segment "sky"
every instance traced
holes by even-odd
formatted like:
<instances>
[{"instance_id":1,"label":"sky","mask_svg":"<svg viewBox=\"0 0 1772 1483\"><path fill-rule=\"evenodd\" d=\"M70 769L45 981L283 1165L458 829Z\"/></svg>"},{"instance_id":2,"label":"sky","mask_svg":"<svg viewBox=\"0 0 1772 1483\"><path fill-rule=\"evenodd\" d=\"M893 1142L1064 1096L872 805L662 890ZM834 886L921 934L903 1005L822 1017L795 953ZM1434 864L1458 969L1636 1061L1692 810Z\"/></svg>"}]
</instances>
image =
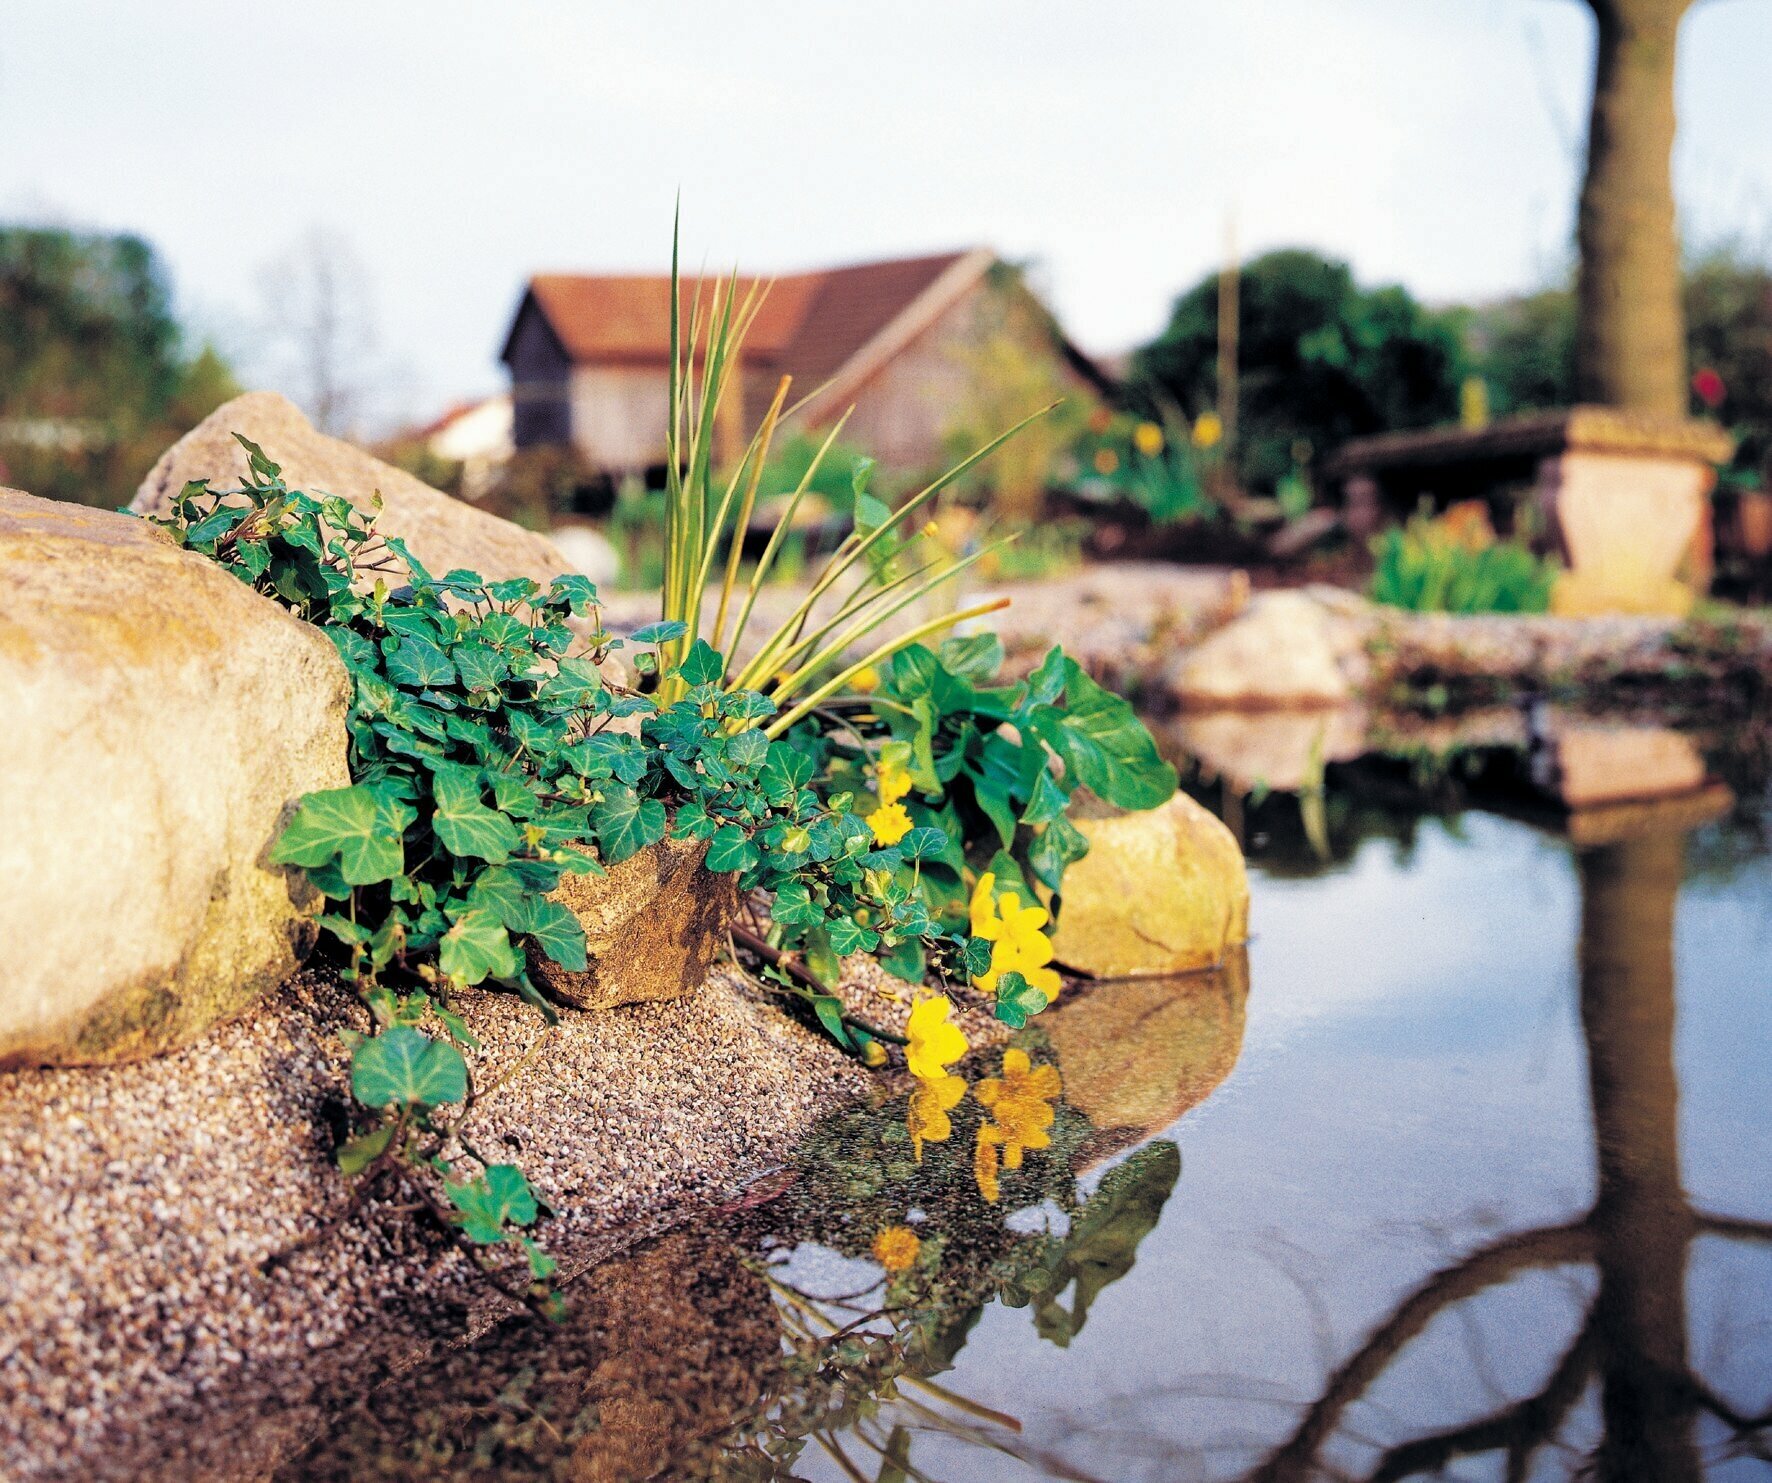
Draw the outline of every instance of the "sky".
<instances>
[{"instance_id":1,"label":"sky","mask_svg":"<svg viewBox=\"0 0 1772 1483\"><path fill-rule=\"evenodd\" d=\"M319 233L357 264L383 418L425 417L457 398L499 388L498 350L525 280L534 271L663 270L679 190L687 262L768 272L983 243L1026 262L1074 339L1099 353L1124 349L1156 333L1175 294L1219 264L1232 220L1240 252L1303 244L1346 258L1364 281L1400 281L1431 302L1487 298L1550 281L1567 269L1592 61L1592 21L1578 0L767 0L719 4L688 0L154 0L6 0L0 23L0 219L138 232L164 253L183 313L258 380L276 382L266 329L280 308L276 266ZM1772 242L1772 0L1701 0L1682 30L1676 180L1688 238Z\"/></svg>"}]
</instances>

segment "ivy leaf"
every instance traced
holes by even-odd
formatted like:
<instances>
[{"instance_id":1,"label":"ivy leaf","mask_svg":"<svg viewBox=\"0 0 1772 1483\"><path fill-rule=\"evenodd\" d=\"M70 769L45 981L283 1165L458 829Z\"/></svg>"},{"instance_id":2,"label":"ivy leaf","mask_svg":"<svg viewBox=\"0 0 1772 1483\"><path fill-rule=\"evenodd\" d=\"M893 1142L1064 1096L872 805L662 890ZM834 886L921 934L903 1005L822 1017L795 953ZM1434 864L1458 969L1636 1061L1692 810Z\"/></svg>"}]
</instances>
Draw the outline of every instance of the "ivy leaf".
<instances>
[{"instance_id":1,"label":"ivy leaf","mask_svg":"<svg viewBox=\"0 0 1772 1483\"><path fill-rule=\"evenodd\" d=\"M588 706L602 687L602 677L594 664L584 658L568 658L558 661L556 673L548 678L541 687L537 700L551 708L560 709L576 709Z\"/></svg>"},{"instance_id":2,"label":"ivy leaf","mask_svg":"<svg viewBox=\"0 0 1772 1483\"><path fill-rule=\"evenodd\" d=\"M684 636L688 631L687 624L675 620L654 622L635 630L629 637L630 641L637 645L647 646L662 644Z\"/></svg>"},{"instance_id":3,"label":"ivy leaf","mask_svg":"<svg viewBox=\"0 0 1772 1483\"><path fill-rule=\"evenodd\" d=\"M948 838L941 830L928 827L918 827L911 830L899 841L896 847L905 860L918 861L942 855L947 848Z\"/></svg>"},{"instance_id":4,"label":"ivy leaf","mask_svg":"<svg viewBox=\"0 0 1772 1483\"><path fill-rule=\"evenodd\" d=\"M348 1176L358 1175L386 1150L394 1130L394 1123L390 1121L381 1124L370 1131L349 1140L335 1151L335 1160L342 1173Z\"/></svg>"},{"instance_id":5,"label":"ivy leaf","mask_svg":"<svg viewBox=\"0 0 1772 1483\"><path fill-rule=\"evenodd\" d=\"M504 1239L506 1223L526 1226L536 1219L539 1210L533 1190L520 1170L513 1164L495 1164L487 1167L484 1174L464 1182L444 1182L444 1192L461 1216L460 1225L464 1235L477 1244L494 1244Z\"/></svg>"},{"instance_id":6,"label":"ivy leaf","mask_svg":"<svg viewBox=\"0 0 1772 1483\"><path fill-rule=\"evenodd\" d=\"M664 805L658 799L641 799L631 787L617 785L606 790L603 800L591 809L591 818L604 859L609 865L617 864L664 837L667 821Z\"/></svg>"},{"instance_id":7,"label":"ivy leaf","mask_svg":"<svg viewBox=\"0 0 1772 1483\"><path fill-rule=\"evenodd\" d=\"M451 654L462 686L471 691L484 691L496 688L509 674L509 667L503 656L483 643L468 640L453 647Z\"/></svg>"},{"instance_id":8,"label":"ivy leaf","mask_svg":"<svg viewBox=\"0 0 1772 1483\"><path fill-rule=\"evenodd\" d=\"M499 911L486 907L472 907L458 914L439 940L439 966L444 974L465 985L475 985L489 977L509 980L521 966Z\"/></svg>"},{"instance_id":9,"label":"ivy leaf","mask_svg":"<svg viewBox=\"0 0 1772 1483\"><path fill-rule=\"evenodd\" d=\"M1060 890L1064 873L1068 865L1084 857L1089 851L1088 839L1061 813L1043 828L1028 850L1028 863L1037 879L1055 893Z\"/></svg>"},{"instance_id":10,"label":"ivy leaf","mask_svg":"<svg viewBox=\"0 0 1772 1483\"><path fill-rule=\"evenodd\" d=\"M572 911L561 903L539 895L522 896L517 920L509 923L512 928L529 936L549 959L569 971L582 972L587 966L586 940L582 925Z\"/></svg>"},{"instance_id":11,"label":"ivy leaf","mask_svg":"<svg viewBox=\"0 0 1772 1483\"><path fill-rule=\"evenodd\" d=\"M962 952L963 963L966 977L971 978L981 977L989 971L993 953L992 944L987 940L974 936L970 936L966 939Z\"/></svg>"},{"instance_id":12,"label":"ivy leaf","mask_svg":"<svg viewBox=\"0 0 1772 1483\"><path fill-rule=\"evenodd\" d=\"M384 660L388 676L402 686L413 689L454 683L456 679L455 666L441 648L429 639L415 634L400 638L384 651Z\"/></svg>"},{"instance_id":13,"label":"ivy leaf","mask_svg":"<svg viewBox=\"0 0 1772 1483\"><path fill-rule=\"evenodd\" d=\"M833 951L840 956L847 956L856 952L870 952L879 945L879 934L873 930L863 927L848 916L838 916L827 925Z\"/></svg>"},{"instance_id":14,"label":"ivy leaf","mask_svg":"<svg viewBox=\"0 0 1772 1483\"><path fill-rule=\"evenodd\" d=\"M760 731L748 730L737 733L729 739L726 746L726 759L733 768L746 771L759 767L766 758L770 743Z\"/></svg>"},{"instance_id":15,"label":"ivy leaf","mask_svg":"<svg viewBox=\"0 0 1772 1483\"><path fill-rule=\"evenodd\" d=\"M1029 984L1021 973L1011 970L1003 973L998 979L996 997L995 1018L1015 1029L1023 1028L1030 1017L1039 1013L1048 1005L1044 992Z\"/></svg>"},{"instance_id":16,"label":"ivy leaf","mask_svg":"<svg viewBox=\"0 0 1772 1483\"><path fill-rule=\"evenodd\" d=\"M566 605L573 616L583 616L585 612L597 605L597 593L595 585L585 575L574 573L557 576L549 586L546 601L553 606Z\"/></svg>"},{"instance_id":17,"label":"ivy leaf","mask_svg":"<svg viewBox=\"0 0 1772 1483\"><path fill-rule=\"evenodd\" d=\"M351 886L372 884L399 876L404 870L404 830L417 815L410 807L361 783L346 788L316 791L303 796L289 824L271 850L270 861L317 868L336 862L343 880Z\"/></svg>"},{"instance_id":18,"label":"ivy leaf","mask_svg":"<svg viewBox=\"0 0 1772 1483\"><path fill-rule=\"evenodd\" d=\"M540 591L539 584L532 579L521 577L514 577L489 584L487 591L493 601L503 604L523 602L532 598Z\"/></svg>"},{"instance_id":19,"label":"ivy leaf","mask_svg":"<svg viewBox=\"0 0 1772 1483\"><path fill-rule=\"evenodd\" d=\"M503 814L486 807L481 799L482 778L479 770L452 764L439 765L434 776L435 807L431 824L439 840L454 855L481 859L493 864L502 863L519 846L521 837L515 824Z\"/></svg>"},{"instance_id":20,"label":"ivy leaf","mask_svg":"<svg viewBox=\"0 0 1772 1483\"><path fill-rule=\"evenodd\" d=\"M697 638L688 653L675 670L676 675L692 686L717 683L724 675L724 660L720 653L704 640Z\"/></svg>"},{"instance_id":21,"label":"ivy leaf","mask_svg":"<svg viewBox=\"0 0 1772 1483\"><path fill-rule=\"evenodd\" d=\"M788 743L778 741L770 743L759 777L760 786L767 801L775 807L785 807L801 787L810 782L814 769L813 759Z\"/></svg>"},{"instance_id":22,"label":"ivy leaf","mask_svg":"<svg viewBox=\"0 0 1772 1483\"><path fill-rule=\"evenodd\" d=\"M759 852L746 833L736 824L726 824L718 829L711 837L705 863L707 870L725 873L737 873L749 868L760 860Z\"/></svg>"},{"instance_id":23,"label":"ivy leaf","mask_svg":"<svg viewBox=\"0 0 1772 1483\"><path fill-rule=\"evenodd\" d=\"M805 882L790 880L777 888L771 910L771 920L783 926L820 924L824 919L823 909L811 899L810 891Z\"/></svg>"},{"instance_id":24,"label":"ivy leaf","mask_svg":"<svg viewBox=\"0 0 1772 1483\"><path fill-rule=\"evenodd\" d=\"M352 1093L356 1100L369 1107L402 1106L434 1106L463 1102L467 1094L466 1067L459 1052L451 1045L431 1038L408 1026L394 1026L360 1043L352 1058L351 1077Z\"/></svg>"}]
</instances>

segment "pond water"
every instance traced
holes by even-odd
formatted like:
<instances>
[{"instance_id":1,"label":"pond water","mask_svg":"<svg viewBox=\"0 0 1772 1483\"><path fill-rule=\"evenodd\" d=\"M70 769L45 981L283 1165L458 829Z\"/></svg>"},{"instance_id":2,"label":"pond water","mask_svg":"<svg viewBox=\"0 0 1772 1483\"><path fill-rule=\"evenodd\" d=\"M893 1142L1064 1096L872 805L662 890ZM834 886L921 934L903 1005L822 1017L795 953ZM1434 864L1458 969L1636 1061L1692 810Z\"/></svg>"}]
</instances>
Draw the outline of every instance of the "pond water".
<instances>
[{"instance_id":1,"label":"pond water","mask_svg":"<svg viewBox=\"0 0 1772 1483\"><path fill-rule=\"evenodd\" d=\"M901 1102L852 1111L821 1127L784 1178L723 1218L669 1235L575 1283L572 1318L555 1333L516 1321L373 1400L285 1473L292 1478L701 1476L830 1480L1494 1478L1742 1479L1772 1474L1772 859L1763 780L1732 805L1719 795L1548 826L1475 809L1454 792L1421 793L1385 767L1332 769L1323 796L1231 800L1251 853L1254 936L1245 965L1181 980L1104 986L1048 1013L1018 1042L1066 1081L1051 1146L1000 1175L1000 1200L982 1198L965 1107L949 1141L911 1159ZM869 1252L879 1231L898 1224L919 1237L917 1261L886 1282Z\"/></svg>"}]
</instances>

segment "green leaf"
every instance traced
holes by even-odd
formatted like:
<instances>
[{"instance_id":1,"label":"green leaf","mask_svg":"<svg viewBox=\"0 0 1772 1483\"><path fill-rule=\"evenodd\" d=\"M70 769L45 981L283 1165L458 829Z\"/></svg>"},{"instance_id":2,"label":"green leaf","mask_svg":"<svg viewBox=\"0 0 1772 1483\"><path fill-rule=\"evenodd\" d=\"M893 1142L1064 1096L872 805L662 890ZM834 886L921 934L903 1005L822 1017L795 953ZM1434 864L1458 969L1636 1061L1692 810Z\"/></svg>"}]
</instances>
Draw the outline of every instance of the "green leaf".
<instances>
[{"instance_id":1,"label":"green leaf","mask_svg":"<svg viewBox=\"0 0 1772 1483\"><path fill-rule=\"evenodd\" d=\"M1069 790L1055 778L1049 768L1042 764L1036 778L1028 804L1021 814L1021 822L1031 825L1046 823L1062 817L1069 802Z\"/></svg>"},{"instance_id":2,"label":"green leaf","mask_svg":"<svg viewBox=\"0 0 1772 1483\"><path fill-rule=\"evenodd\" d=\"M950 673L975 684L982 684L993 678L1003 663L1004 652L1001 640L995 632L984 632L962 637L949 637L942 642L939 651L939 661Z\"/></svg>"},{"instance_id":3,"label":"green leaf","mask_svg":"<svg viewBox=\"0 0 1772 1483\"><path fill-rule=\"evenodd\" d=\"M725 873L736 873L748 869L760 860L759 852L746 833L737 824L726 824L718 829L711 837L705 863L707 870Z\"/></svg>"},{"instance_id":4,"label":"green leaf","mask_svg":"<svg viewBox=\"0 0 1772 1483\"><path fill-rule=\"evenodd\" d=\"M726 748L726 759L732 767L746 771L752 770L760 766L766 758L770 743L760 731L749 730L737 733L728 740Z\"/></svg>"},{"instance_id":5,"label":"green leaf","mask_svg":"<svg viewBox=\"0 0 1772 1483\"><path fill-rule=\"evenodd\" d=\"M604 799L591 809L591 818L604 859L609 865L617 864L664 837L667 821L664 805L658 799L641 799L630 786L615 785L606 789Z\"/></svg>"},{"instance_id":6,"label":"green leaf","mask_svg":"<svg viewBox=\"0 0 1772 1483\"><path fill-rule=\"evenodd\" d=\"M816 929L806 935L803 953L806 966L820 982L830 988L835 988L840 981L841 971L840 959L833 949L828 931Z\"/></svg>"},{"instance_id":7,"label":"green leaf","mask_svg":"<svg viewBox=\"0 0 1772 1483\"><path fill-rule=\"evenodd\" d=\"M580 616L597 605L597 593L595 585L585 575L573 573L557 576L550 585L546 600L551 605L566 605L574 616Z\"/></svg>"},{"instance_id":8,"label":"green leaf","mask_svg":"<svg viewBox=\"0 0 1772 1483\"><path fill-rule=\"evenodd\" d=\"M910 830L898 843L896 847L905 860L918 861L943 855L947 847L949 837L940 830L928 827L921 827Z\"/></svg>"},{"instance_id":9,"label":"green leaf","mask_svg":"<svg viewBox=\"0 0 1772 1483\"><path fill-rule=\"evenodd\" d=\"M1073 659L1065 659L1067 710L1062 725L1045 725L1044 736L1083 783L1105 801L1128 810L1151 809L1167 801L1176 792L1177 776L1174 767L1162 760L1153 739L1128 702L1106 690L1089 677Z\"/></svg>"},{"instance_id":10,"label":"green leaf","mask_svg":"<svg viewBox=\"0 0 1772 1483\"><path fill-rule=\"evenodd\" d=\"M841 1000L831 995L809 995L805 996L811 1005L820 1023L829 1035L841 1046L847 1049L854 1048L843 1018L843 1005Z\"/></svg>"},{"instance_id":11,"label":"green leaf","mask_svg":"<svg viewBox=\"0 0 1772 1483\"><path fill-rule=\"evenodd\" d=\"M365 1133L349 1140L335 1151L335 1160L342 1173L348 1176L357 1176L387 1149L394 1131L394 1122L388 1121Z\"/></svg>"},{"instance_id":12,"label":"green leaf","mask_svg":"<svg viewBox=\"0 0 1772 1483\"><path fill-rule=\"evenodd\" d=\"M629 635L629 641L636 645L646 646L662 644L684 636L688 631L687 624L673 620L656 622L642 626Z\"/></svg>"},{"instance_id":13,"label":"green leaf","mask_svg":"<svg viewBox=\"0 0 1772 1483\"><path fill-rule=\"evenodd\" d=\"M505 1224L526 1225L537 1219L538 1207L534 1192L519 1168L509 1164L489 1165L484 1174L464 1182L444 1182L445 1194L460 1214L460 1229L476 1244L493 1244L505 1238Z\"/></svg>"},{"instance_id":14,"label":"green leaf","mask_svg":"<svg viewBox=\"0 0 1772 1483\"><path fill-rule=\"evenodd\" d=\"M1029 865L1037 879L1055 893L1061 890L1063 876L1068 865L1084 857L1089 851L1088 839L1062 814L1048 823L1032 843L1027 853Z\"/></svg>"},{"instance_id":15,"label":"green leaf","mask_svg":"<svg viewBox=\"0 0 1772 1483\"><path fill-rule=\"evenodd\" d=\"M404 831L417 815L408 805L362 784L344 788L318 791L303 796L289 824L271 850L270 861L307 867L326 866L336 861L343 880L351 886L371 884L398 876L404 871Z\"/></svg>"},{"instance_id":16,"label":"green leaf","mask_svg":"<svg viewBox=\"0 0 1772 1483\"><path fill-rule=\"evenodd\" d=\"M879 945L879 933L864 927L847 916L839 916L830 921L828 929L833 951L840 956L846 956L858 952L871 952Z\"/></svg>"},{"instance_id":17,"label":"green leaf","mask_svg":"<svg viewBox=\"0 0 1772 1483\"><path fill-rule=\"evenodd\" d=\"M352 1057L351 1081L353 1097L366 1106L434 1106L463 1102L467 1095L466 1066L455 1047L433 1039L410 1027L394 1026L361 1043Z\"/></svg>"},{"instance_id":18,"label":"green leaf","mask_svg":"<svg viewBox=\"0 0 1772 1483\"><path fill-rule=\"evenodd\" d=\"M926 952L921 942L913 938L909 938L887 953L883 954L879 960L881 967L894 976L913 984L920 984L924 982L927 970Z\"/></svg>"},{"instance_id":19,"label":"green leaf","mask_svg":"<svg viewBox=\"0 0 1772 1483\"><path fill-rule=\"evenodd\" d=\"M1029 984L1021 973L1011 970L1003 973L998 979L996 995L995 1018L1015 1029L1022 1028L1030 1017L1038 1014L1048 1005L1044 992Z\"/></svg>"},{"instance_id":20,"label":"green leaf","mask_svg":"<svg viewBox=\"0 0 1772 1483\"><path fill-rule=\"evenodd\" d=\"M383 651L387 673L397 684L414 689L455 683L456 668L441 648L429 639L411 634L394 642Z\"/></svg>"},{"instance_id":21,"label":"green leaf","mask_svg":"<svg viewBox=\"0 0 1772 1483\"><path fill-rule=\"evenodd\" d=\"M558 661L556 673L543 683L537 699L543 704L554 709L576 709L589 706L602 687L602 678L595 665L583 658L569 658Z\"/></svg>"},{"instance_id":22,"label":"green leaf","mask_svg":"<svg viewBox=\"0 0 1772 1483\"><path fill-rule=\"evenodd\" d=\"M471 691L485 691L496 687L509 675L509 667L504 657L493 649L479 642L469 641L453 646L451 657L456 667L461 685Z\"/></svg>"},{"instance_id":23,"label":"green leaf","mask_svg":"<svg viewBox=\"0 0 1772 1483\"><path fill-rule=\"evenodd\" d=\"M505 815L486 807L481 799L482 775L479 769L444 763L435 770L433 829L446 848L454 855L480 859L496 865L504 861L517 849L522 839L515 824Z\"/></svg>"},{"instance_id":24,"label":"green leaf","mask_svg":"<svg viewBox=\"0 0 1772 1483\"><path fill-rule=\"evenodd\" d=\"M465 985L474 985L489 977L508 979L514 977L522 964L511 942L500 912L488 907L473 907L457 915L439 940L439 966L444 974Z\"/></svg>"},{"instance_id":25,"label":"green leaf","mask_svg":"<svg viewBox=\"0 0 1772 1483\"><path fill-rule=\"evenodd\" d=\"M584 930L577 917L563 904L543 896L529 895L521 897L520 919L510 924L514 929L529 936L548 958L569 971L582 972L587 967L587 951Z\"/></svg>"},{"instance_id":26,"label":"green leaf","mask_svg":"<svg viewBox=\"0 0 1772 1483\"><path fill-rule=\"evenodd\" d=\"M724 676L724 660L720 653L704 640L698 637L681 663L676 667L675 672L687 685L694 686L716 683Z\"/></svg>"}]
</instances>

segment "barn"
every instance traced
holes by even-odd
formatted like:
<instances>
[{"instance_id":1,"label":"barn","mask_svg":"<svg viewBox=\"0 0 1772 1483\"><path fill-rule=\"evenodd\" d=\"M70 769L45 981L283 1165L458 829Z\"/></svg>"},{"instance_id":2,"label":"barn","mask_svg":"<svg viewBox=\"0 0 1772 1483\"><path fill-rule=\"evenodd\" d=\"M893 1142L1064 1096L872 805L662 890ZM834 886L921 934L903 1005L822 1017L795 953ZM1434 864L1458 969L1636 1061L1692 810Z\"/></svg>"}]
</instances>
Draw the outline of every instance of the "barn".
<instances>
[{"instance_id":1,"label":"barn","mask_svg":"<svg viewBox=\"0 0 1772 1483\"><path fill-rule=\"evenodd\" d=\"M1052 316L1027 287L1024 272L984 248L783 275L772 280L744 350L739 407L727 407L722 429L734 441L757 424L782 375L793 377L795 397L816 393L801 414L804 427L824 426L853 406L844 436L893 468L924 469L942 461L947 435L979 389L987 346L1011 340L1022 358L1046 363L1050 385L1092 404L1109 389L1101 371L1065 337ZM614 476L657 470L664 462L671 291L667 276L545 274L532 277L523 293L500 357L510 371L515 448L570 447L593 469Z\"/></svg>"}]
</instances>

